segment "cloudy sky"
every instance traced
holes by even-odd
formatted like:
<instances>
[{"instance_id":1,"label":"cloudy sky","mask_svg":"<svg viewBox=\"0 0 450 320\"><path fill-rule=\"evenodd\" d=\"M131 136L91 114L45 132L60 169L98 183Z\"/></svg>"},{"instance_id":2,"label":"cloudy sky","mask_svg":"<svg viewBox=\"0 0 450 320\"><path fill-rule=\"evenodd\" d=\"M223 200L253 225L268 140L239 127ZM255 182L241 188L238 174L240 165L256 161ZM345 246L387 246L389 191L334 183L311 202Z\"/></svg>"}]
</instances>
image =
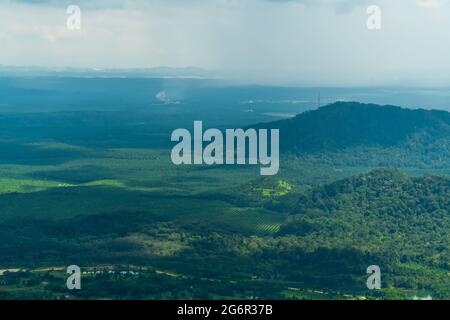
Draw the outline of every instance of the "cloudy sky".
<instances>
[{"instance_id":1,"label":"cloudy sky","mask_svg":"<svg viewBox=\"0 0 450 320\"><path fill-rule=\"evenodd\" d=\"M385 84L418 85L450 85L450 0L203 0L72 0L0 0L0 65L113 68L170 66L175 67L194 66L214 70L225 76L243 81L266 83L316 85L376 85ZM68 4L78 4L81 9L81 30L71 31L66 28L67 15L66 11ZM374 4L381 8L381 30L376 31L367 29L367 7Z\"/></svg>"}]
</instances>

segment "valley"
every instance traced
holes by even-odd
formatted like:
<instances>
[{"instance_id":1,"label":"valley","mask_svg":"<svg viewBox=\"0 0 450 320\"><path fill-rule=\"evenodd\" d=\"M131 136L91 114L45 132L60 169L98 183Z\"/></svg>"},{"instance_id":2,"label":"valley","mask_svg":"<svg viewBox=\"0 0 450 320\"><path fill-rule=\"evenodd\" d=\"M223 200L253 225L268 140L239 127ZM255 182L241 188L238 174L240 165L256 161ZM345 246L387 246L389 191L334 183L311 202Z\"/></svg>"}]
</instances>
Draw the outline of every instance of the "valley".
<instances>
[{"instance_id":1,"label":"valley","mask_svg":"<svg viewBox=\"0 0 450 320\"><path fill-rule=\"evenodd\" d=\"M130 80L129 86L143 89L124 107L125 89L117 89L109 101L96 91L103 92L102 81L113 87L123 80L97 80L97 90L81 81L76 90L62 86L49 98L43 88L57 80L49 79L34 88L37 98L28 100L10 93L2 96L3 104L14 104L16 108L0 111L0 270L0 299L329 299L410 299L430 296L434 299L448 299L450 295L450 212L449 113L442 111L412 111L400 108L341 102L303 113L298 104L280 104L280 112L296 112L299 116L281 121L264 115L275 103L251 105L255 112L247 113L248 106L240 103L245 100L264 101L257 88L224 89L222 103L212 112L207 107L218 103L217 88L202 89L199 83L185 84L184 95L174 95L170 89L176 85L168 81L164 88L159 81ZM170 134L175 128L189 127L199 116L204 119L205 126L223 129L251 126L257 123L268 128L280 128L280 170L276 176L261 176L258 167L235 165L176 166L172 163ZM85 273L82 277L82 291L67 291L65 267L78 264ZM366 288L366 267L379 264L382 271L382 290L372 292ZM292 89L273 89L273 100L282 101L299 99ZM162 105L152 97L164 89L170 98L181 103ZM92 98L70 105L71 96L77 90ZM43 96L47 109L32 112ZM136 274L121 275L120 270L134 270ZM117 274L95 272L116 269Z\"/></svg>"}]
</instances>

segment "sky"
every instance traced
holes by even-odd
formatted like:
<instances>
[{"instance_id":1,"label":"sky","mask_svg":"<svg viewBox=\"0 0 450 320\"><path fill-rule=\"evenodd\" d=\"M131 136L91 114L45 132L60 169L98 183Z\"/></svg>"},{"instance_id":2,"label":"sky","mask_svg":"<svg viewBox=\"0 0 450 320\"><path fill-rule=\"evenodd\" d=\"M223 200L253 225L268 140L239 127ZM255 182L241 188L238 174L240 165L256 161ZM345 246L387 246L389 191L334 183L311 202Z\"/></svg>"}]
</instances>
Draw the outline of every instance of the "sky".
<instances>
[{"instance_id":1,"label":"sky","mask_svg":"<svg viewBox=\"0 0 450 320\"><path fill-rule=\"evenodd\" d=\"M0 65L59 67L115 68L184 67L192 66L212 70L221 76L239 81L266 84L333 85L345 86L356 85L450 85L450 0L213 0L33 0L0 0ZM68 30L67 25L67 7L72 4L78 5L81 10L81 30ZM381 30L369 30L366 23L370 16L366 9L373 4L381 9Z\"/></svg>"}]
</instances>

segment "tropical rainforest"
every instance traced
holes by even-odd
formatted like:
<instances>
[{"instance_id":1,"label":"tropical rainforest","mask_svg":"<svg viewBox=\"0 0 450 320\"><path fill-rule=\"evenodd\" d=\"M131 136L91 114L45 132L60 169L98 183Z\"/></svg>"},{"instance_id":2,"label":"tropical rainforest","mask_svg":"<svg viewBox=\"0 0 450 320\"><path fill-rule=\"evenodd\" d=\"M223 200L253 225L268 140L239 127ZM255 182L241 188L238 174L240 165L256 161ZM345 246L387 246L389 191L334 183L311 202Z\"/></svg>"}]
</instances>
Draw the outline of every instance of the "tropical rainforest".
<instances>
[{"instance_id":1,"label":"tropical rainforest","mask_svg":"<svg viewBox=\"0 0 450 320\"><path fill-rule=\"evenodd\" d=\"M317 89L246 87L225 85L198 79L37 77L20 79L0 78L0 299L427 299L450 299L450 113L445 111L405 108L353 102L332 102L317 107L314 103L299 103L306 97L315 97ZM170 133L177 128L190 127L195 119L212 128L280 128L280 171L276 176L261 177L256 166L175 166L170 160ZM381 272L381 290L369 290L366 283L368 266L379 265ZM66 285L70 264L81 267L81 290L69 290ZM339 89L326 89L330 97L343 94Z\"/></svg>"}]
</instances>

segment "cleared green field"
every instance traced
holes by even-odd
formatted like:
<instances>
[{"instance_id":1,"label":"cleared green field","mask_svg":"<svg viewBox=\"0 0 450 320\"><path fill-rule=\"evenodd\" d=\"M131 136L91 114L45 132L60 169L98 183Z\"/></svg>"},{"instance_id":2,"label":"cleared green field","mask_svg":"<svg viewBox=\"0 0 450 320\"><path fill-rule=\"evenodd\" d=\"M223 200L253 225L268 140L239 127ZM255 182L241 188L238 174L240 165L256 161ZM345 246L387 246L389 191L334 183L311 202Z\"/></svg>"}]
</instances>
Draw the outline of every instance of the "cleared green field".
<instances>
[{"instance_id":1,"label":"cleared green field","mask_svg":"<svg viewBox=\"0 0 450 320\"><path fill-rule=\"evenodd\" d=\"M74 159L69 159L58 164L41 165L0 164L0 197L0 219L6 219L31 216L36 219L65 219L81 215L95 215L119 211L142 212L162 220L175 220L183 225L202 224L208 229L260 234L270 234L277 231L286 216L265 209L237 207L219 196L209 198L202 195L206 192L218 192L225 189L233 189L260 177L257 168L239 168L232 170L226 167L177 167L171 163L168 150L122 149L94 150L58 143L41 143L32 145L41 150L78 151L84 156Z\"/></svg>"},{"instance_id":2,"label":"cleared green field","mask_svg":"<svg viewBox=\"0 0 450 320\"><path fill-rule=\"evenodd\" d=\"M188 225L199 224L211 230L223 230L256 234L270 234L278 231L286 216L261 208L239 207L229 202L229 196L235 193L242 186L260 178L258 167L240 167L174 166L170 159L170 150L135 149L106 149L85 147L52 141L45 142L21 143L8 142L11 162L6 157L0 165L0 219L4 220L21 217L32 217L36 219L66 219L80 215L93 215L121 211L142 212L162 220L175 220L179 223ZM26 165L13 157L21 152L26 145Z\"/></svg>"}]
</instances>

